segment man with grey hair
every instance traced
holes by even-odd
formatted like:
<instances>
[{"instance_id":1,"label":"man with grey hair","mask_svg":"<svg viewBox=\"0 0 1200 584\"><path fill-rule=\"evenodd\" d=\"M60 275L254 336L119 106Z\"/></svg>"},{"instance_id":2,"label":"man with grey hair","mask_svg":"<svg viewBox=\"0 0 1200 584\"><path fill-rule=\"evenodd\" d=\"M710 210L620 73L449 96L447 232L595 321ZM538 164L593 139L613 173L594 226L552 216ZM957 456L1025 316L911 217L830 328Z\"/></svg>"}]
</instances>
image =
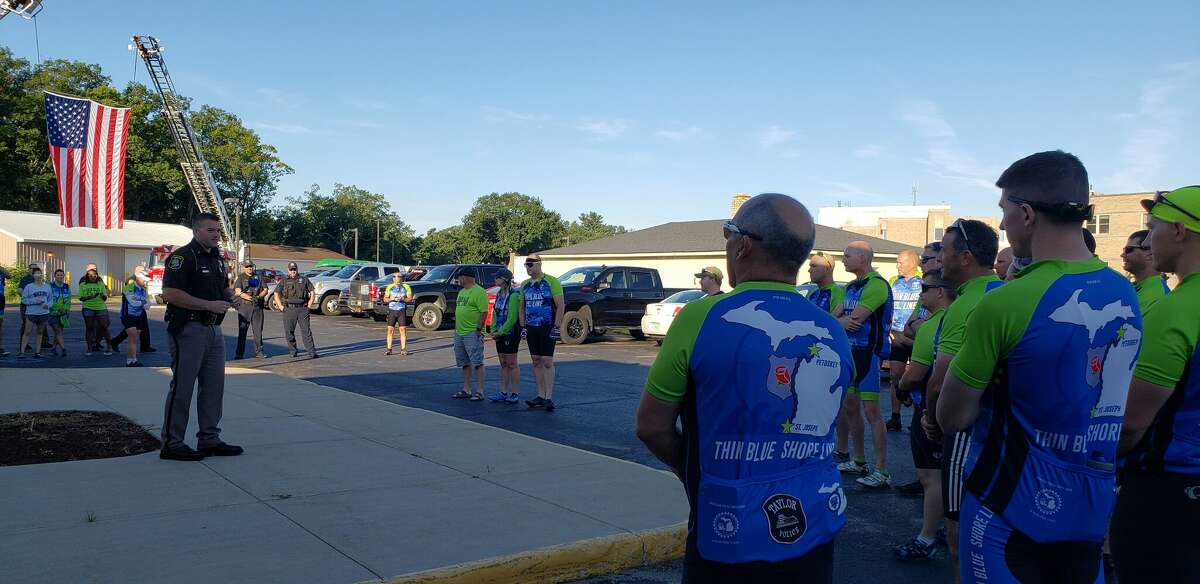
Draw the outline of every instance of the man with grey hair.
<instances>
[{"instance_id":1,"label":"man with grey hair","mask_svg":"<svg viewBox=\"0 0 1200 584\"><path fill-rule=\"evenodd\" d=\"M853 377L853 361L847 336L833 317L795 291L797 272L810 253L816 233L812 218L804 206L786 195L766 194L751 198L724 227L728 275L734 288L730 293L707 296L689 303L676 317L648 376L636 419L637 435L654 455L674 470L684 484L691 510L683 570L683 583L787 581L832 583L834 538L845 524L846 500L831 453L840 402ZM675 424L682 418L682 435Z\"/></svg>"}]
</instances>

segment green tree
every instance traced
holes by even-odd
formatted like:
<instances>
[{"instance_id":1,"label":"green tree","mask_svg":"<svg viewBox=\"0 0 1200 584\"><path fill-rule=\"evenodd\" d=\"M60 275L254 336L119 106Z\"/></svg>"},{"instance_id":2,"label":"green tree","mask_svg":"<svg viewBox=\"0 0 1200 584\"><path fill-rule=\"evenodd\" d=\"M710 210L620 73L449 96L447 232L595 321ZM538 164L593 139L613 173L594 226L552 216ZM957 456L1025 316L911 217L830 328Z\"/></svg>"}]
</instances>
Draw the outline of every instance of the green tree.
<instances>
[{"instance_id":1,"label":"green tree","mask_svg":"<svg viewBox=\"0 0 1200 584\"><path fill-rule=\"evenodd\" d=\"M244 240L265 243L274 243L274 220L267 211L267 206L275 196L279 179L294 170L280 159L274 146L263 143L255 132L245 127L237 116L224 110L206 105L192 115L190 119L217 186L223 198L236 198L240 200L243 210L242 232Z\"/></svg>"},{"instance_id":2,"label":"green tree","mask_svg":"<svg viewBox=\"0 0 1200 584\"><path fill-rule=\"evenodd\" d=\"M414 230L395 214L385 196L351 185L336 184L329 195L322 194L319 185L313 185L300 197L288 198L288 204L277 212L274 227L280 241L289 245L326 247L348 255L353 255L354 235L351 229L358 228L360 259L374 259L374 238L377 225L381 234L388 234L388 239L381 238L380 259L385 259L391 240L396 242L406 249L414 234Z\"/></svg>"},{"instance_id":3,"label":"green tree","mask_svg":"<svg viewBox=\"0 0 1200 584\"><path fill-rule=\"evenodd\" d=\"M468 238L461 226L454 226L439 230L431 229L422 237L419 245L414 254L414 259L421 264L428 265L436 265L450 263L471 263L481 261L468 244Z\"/></svg>"},{"instance_id":4,"label":"green tree","mask_svg":"<svg viewBox=\"0 0 1200 584\"><path fill-rule=\"evenodd\" d=\"M510 253L525 254L553 247L560 237L563 227L561 216L556 212L548 210L539 198L514 192L500 194L493 193L478 198L472 208L463 218L461 227L464 239L463 244L476 261L506 263Z\"/></svg>"},{"instance_id":5,"label":"green tree","mask_svg":"<svg viewBox=\"0 0 1200 584\"><path fill-rule=\"evenodd\" d=\"M602 215L596 212L580 213L578 220L565 224L562 237L558 244L564 246L571 245L619 234L626 233L627 229L620 225L612 225L605 223Z\"/></svg>"},{"instance_id":6,"label":"green tree","mask_svg":"<svg viewBox=\"0 0 1200 584\"><path fill-rule=\"evenodd\" d=\"M0 208L56 213L58 208L53 167L48 155L43 90L85 98L132 110L126 149L125 188L125 219L185 224L196 211L194 201L181 172L175 142L160 112L161 104L158 94L143 84L131 83L123 90L117 90L98 65L66 60L49 60L36 67L14 56L10 49L0 46ZM196 131L222 193L250 201L247 210L252 233L273 234L273 223L267 206L275 192L278 178L292 170L278 158L274 147L264 144L233 115L207 106L193 116Z\"/></svg>"}]
</instances>

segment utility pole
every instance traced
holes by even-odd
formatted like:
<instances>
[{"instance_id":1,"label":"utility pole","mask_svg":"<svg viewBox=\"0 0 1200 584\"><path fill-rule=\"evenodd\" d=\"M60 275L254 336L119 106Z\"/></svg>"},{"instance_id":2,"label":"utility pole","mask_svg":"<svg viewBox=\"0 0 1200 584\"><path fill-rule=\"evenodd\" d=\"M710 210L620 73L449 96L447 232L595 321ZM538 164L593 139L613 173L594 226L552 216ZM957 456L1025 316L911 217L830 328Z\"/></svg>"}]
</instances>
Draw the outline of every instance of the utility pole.
<instances>
[{"instance_id":1,"label":"utility pole","mask_svg":"<svg viewBox=\"0 0 1200 584\"><path fill-rule=\"evenodd\" d=\"M352 228L348 231L353 231L355 236L354 245L354 254L353 259L358 260L359 244L359 228Z\"/></svg>"},{"instance_id":2,"label":"utility pole","mask_svg":"<svg viewBox=\"0 0 1200 584\"><path fill-rule=\"evenodd\" d=\"M381 220L377 218L376 241L376 250L375 261L378 262L380 261L380 238Z\"/></svg>"}]
</instances>

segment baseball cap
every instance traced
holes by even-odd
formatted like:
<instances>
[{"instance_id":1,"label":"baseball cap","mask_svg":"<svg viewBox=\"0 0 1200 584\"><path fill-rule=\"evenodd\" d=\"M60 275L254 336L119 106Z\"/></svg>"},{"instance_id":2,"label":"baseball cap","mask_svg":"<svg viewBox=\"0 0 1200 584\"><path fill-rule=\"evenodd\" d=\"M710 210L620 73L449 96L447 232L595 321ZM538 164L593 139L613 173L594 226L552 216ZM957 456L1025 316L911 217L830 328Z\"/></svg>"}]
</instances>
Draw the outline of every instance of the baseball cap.
<instances>
[{"instance_id":1,"label":"baseball cap","mask_svg":"<svg viewBox=\"0 0 1200 584\"><path fill-rule=\"evenodd\" d=\"M251 261L246 261L243 263L243 267L255 267L255 264Z\"/></svg>"},{"instance_id":2,"label":"baseball cap","mask_svg":"<svg viewBox=\"0 0 1200 584\"><path fill-rule=\"evenodd\" d=\"M1194 185L1179 188L1169 192L1163 191L1158 191L1153 199L1146 199L1141 201L1142 207L1152 216L1163 221L1183 223L1189 230L1200 233L1200 185Z\"/></svg>"},{"instance_id":3,"label":"baseball cap","mask_svg":"<svg viewBox=\"0 0 1200 584\"><path fill-rule=\"evenodd\" d=\"M694 274L694 277L701 278L706 275L709 275L718 280L723 280L723 273L718 267L712 266L702 268L701 272Z\"/></svg>"},{"instance_id":4,"label":"baseball cap","mask_svg":"<svg viewBox=\"0 0 1200 584\"><path fill-rule=\"evenodd\" d=\"M289 262L287 266L289 270L292 269L298 269L297 263L293 262Z\"/></svg>"},{"instance_id":5,"label":"baseball cap","mask_svg":"<svg viewBox=\"0 0 1200 584\"><path fill-rule=\"evenodd\" d=\"M509 269L503 268L496 273L496 277L505 279L510 281L513 280L513 274Z\"/></svg>"}]
</instances>

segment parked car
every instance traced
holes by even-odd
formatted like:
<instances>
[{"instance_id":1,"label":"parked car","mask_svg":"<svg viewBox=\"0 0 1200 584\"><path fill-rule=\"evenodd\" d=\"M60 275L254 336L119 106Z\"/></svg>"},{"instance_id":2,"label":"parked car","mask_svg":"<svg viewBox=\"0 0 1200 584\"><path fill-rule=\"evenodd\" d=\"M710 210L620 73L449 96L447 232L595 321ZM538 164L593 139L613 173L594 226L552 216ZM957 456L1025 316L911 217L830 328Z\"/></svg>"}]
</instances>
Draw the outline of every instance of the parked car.
<instances>
[{"instance_id":1,"label":"parked car","mask_svg":"<svg viewBox=\"0 0 1200 584\"><path fill-rule=\"evenodd\" d=\"M343 310L347 309L347 302L352 286L367 286L382 276L391 274L403 270L403 266L394 264L374 263L356 263L347 265L334 274L330 276L311 279L315 292L315 302L308 307L318 311L327 316L336 316L342 314Z\"/></svg>"},{"instance_id":2,"label":"parked car","mask_svg":"<svg viewBox=\"0 0 1200 584\"><path fill-rule=\"evenodd\" d=\"M705 293L700 290L686 290L676 293L660 302L646 305L645 313L641 320L641 329L644 335L659 342L665 337L675 317L687 303L704 297Z\"/></svg>"},{"instance_id":3,"label":"parked car","mask_svg":"<svg viewBox=\"0 0 1200 584\"><path fill-rule=\"evenodd\" d=\"M495 279L495 274L505 266L495 264L448 264L430 268L420 280L408 282L413 291L414 301L407 306L407 315L411 326L423 331L437 330L445 323L453 320L454 307L460 287L457 283L457 277L464 272L473 273L481 286L490 287Z\"/></svg>"},{"instance_id":4,"label":"parked car","mask_svg":"<svg viewBox=\"0 0 1200 584\"><path fill-rule=\"evenodd\" d=\"M385 276L372 283L365 293L359 292L353 293L350 301L350 305L358 304L365 307L367 302L370 302L369 313L375 321L385 321L389 310L384 294L387 288L392 282L391 276ZM485 317L485 325L491 325L492 319L492 312L498 291L498 287L493 286L486 289L488 297L488 311ZM416 299L416 292L414 288L414 303Z\"/></svg>"},{"instance_id":5,"label":"parked car","mask_svg":"<svg viewBox=\"0 0 1200 584\"><path fill-rule=\"evenodd\" d=\"M563 288L566 312L560 329L562 342L574 345L583 343L590 334L599 334L611 327L627 327L634 338L641 339L645 336L641 327L641 318L644 314L646 305L660 302L683 289L669 289L663 287L661 277L656 269L631 266L602 266L578 267L565 273L559 278Z\"/></svg>"},{"instance_id":6,"label":"parked car","mask_svg":"<svg viewBox=\"0 0 1200 584\"><path fill-rule=\"evenodd\" d=\"M415 281L419 280L428 272L429 268L425 266L413 266L415 267L410 267L405 277L405 281Z\"/></svg>"}]
</instances>

